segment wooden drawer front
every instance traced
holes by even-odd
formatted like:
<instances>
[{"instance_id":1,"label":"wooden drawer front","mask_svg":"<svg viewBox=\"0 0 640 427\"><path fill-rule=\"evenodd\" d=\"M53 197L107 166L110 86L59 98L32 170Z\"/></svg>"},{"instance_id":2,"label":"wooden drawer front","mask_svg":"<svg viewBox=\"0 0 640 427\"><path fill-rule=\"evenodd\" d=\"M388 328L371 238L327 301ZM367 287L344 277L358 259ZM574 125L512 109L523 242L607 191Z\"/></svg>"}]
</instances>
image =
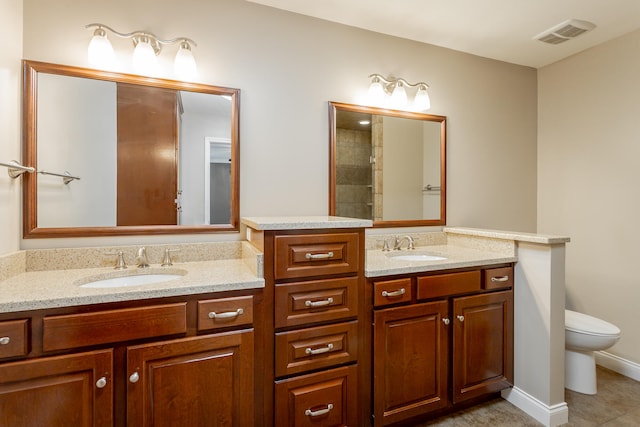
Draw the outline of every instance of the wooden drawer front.
<instances>
[{"instance_id":1,"label":"wooden drawer front","mask_svg":"<svg viewBox=\"0 0 640 427\"><path fill-rule=\"evenodd\" d=\"M198 323L197 327L198 331L223 328L234 326L249 325L253 323L253 296L243 296L241 297L227 298L199 301L198 304Z\"/></svg>"},{"instance_id":2,"label":"wooden drawer front","mask_svg":"<svg viewBox=\"0 0 640 427\"><path fill-rule=\"evenodd\" d=\"M49 351L139 339L167 335L186 333L186 303L171 304L127 309L122 309L78 314L54 316L48 316L43 319L43 351Z\"/></svg>"},{"instance_id":3,"label":"wooden drawer front","mask_svg":"<svg viewBox=\"0 0 640 427\"><path fill-rule=\"evenodd\" d=\"M488 290L493 289L509 288L513 287L514 280L513 273L513 267L505 267L501 268L488 269L484 270L483 288Z\"/></svg>"},{"instance_id":4,"label":"wooden drawer front","mask_svg":"<svg viewBox=\"0 0 640 427\"><path fill-rule=\"evenodd\" d=\"M276 376L279 377L353 361L357 360L357 321L350 322L333 325L316 327L276 334L275 343Z\"/></svg>"},{"instance_id":5,"label":"wooden drawer front","mask_svg":"<svg viewBox=\"0 0 640 427\"><path fill-rule=\"evenodd\" d=\"M481 271L473 271L421 277L417 278L417 299L423 299L434 298L477 291L481 290Z\"/></svg>"},{"instance_id":6,"label":"wooden drawer front","mask_svg":"<svg viewBox=\"0 0 640 427\"><path fill-rule=\"evenodd\" d=\"M275 418L278 426L289 427L314 427L357 426L358 411L357 398L357 365L348 366L276 382L275 389Z\"/></svg>"},{"instance_id":7,"label":"wooden drawer front","mask_svg":"<svg viewBox=\"0 0 640 427\"><path fill-rule=\"evenodd\" d=\"M4 358L20 356L24 356L28 354L29 350L29 319L22 319L18 320L0 322L0 358Z\"/></svg>"},{"instance_id":8,"label":"wooden drawer front","mask_svg":"<svg viewBox=\"0 0 640 427\"><path fill-rule=\"evenodd\" d=\"M275 328L301 325L316 322L334 320L357 316L358 302L358 277L301 282L293 284L275 284Z\"/></svg>"},{"instance_id":9,"label":"wooden drawer front","mask_svg":"<svg viewBox=\"0 0 640 427\"><path fill-rule=\"evenodd\" d=\"M275 236L275 279L297 278L324 275L356 273L358 271L359 263L359 233L337 233L333 234L322 234Z\"/></svg>"},{"instance_id":10,"label":"wooden drawer front","mask_svg":"<svg viewBox=\"0 0 640 427\"><path fill-rule=\"evenodd\" d=\"M411 283L411 278L403 278L401 279L377 282L374 282L373 286L374 294L374 306L379 307L404 302L411 302L413 293Z\"/></svg>"}]
</instances>

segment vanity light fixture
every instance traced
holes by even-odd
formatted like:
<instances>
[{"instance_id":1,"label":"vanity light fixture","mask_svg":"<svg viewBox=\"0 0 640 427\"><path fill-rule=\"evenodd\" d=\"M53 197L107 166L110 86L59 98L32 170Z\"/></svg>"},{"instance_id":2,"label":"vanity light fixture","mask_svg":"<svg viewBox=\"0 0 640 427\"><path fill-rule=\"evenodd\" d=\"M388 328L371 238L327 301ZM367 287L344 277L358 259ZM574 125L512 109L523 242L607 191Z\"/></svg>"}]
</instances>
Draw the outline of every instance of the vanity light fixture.
<instances>
[{"instance_id":1,"label":"vanity light fixture","mask_svg":"<svg viewBox=\"0 0 640 427\"><path fill-rule=\"evenodd\" d=\"M372 80L369 89L369 100L375 106L400 110L423 111L430 109L430 99L427 90L429 86L423 82L412 84L401 78L386 78L379 74L373 74L368 77ZM406 87L417 89L412 105L409 105Z\"/></svg>"},{"instance_id":2,"label":"vanity light fixture","mask_svg":"<svg viewBox=\"0 0 640 427\"><path fill-rule=\"evenodd\" d=\"M161 53L163 45L171 45L178 44L179 48L174 61L174 72L179 79L190 80L196 76L197 68L191 48L197 45L193 40L185 37L180 37L168 40L164 40L147 31L136 31L129 33L121 33L103 24L94 23L84 26L88 29L95 28L94 33L88 48L88 58L90 65L98 68L107 69L113 68L115 57L112 45L107 37L107 31L119 37L132 40L134 47L132 61L133 69L136 73L145 75L154 74L157 64L157 56Z\"/></svg>"}]
</instances>

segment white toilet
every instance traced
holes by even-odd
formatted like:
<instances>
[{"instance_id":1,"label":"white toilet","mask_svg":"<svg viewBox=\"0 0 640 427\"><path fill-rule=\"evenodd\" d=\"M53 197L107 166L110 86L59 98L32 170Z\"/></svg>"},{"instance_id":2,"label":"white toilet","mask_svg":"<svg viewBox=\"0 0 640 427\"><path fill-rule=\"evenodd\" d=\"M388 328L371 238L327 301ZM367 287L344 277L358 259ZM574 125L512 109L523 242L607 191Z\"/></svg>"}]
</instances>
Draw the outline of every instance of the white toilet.
<instances>
[{"instance_id":1,"label":"white toilet","mask_svg":"<svg viewBox=\"0 0 640 427\"><path fill-rule=\"evenodd\" d=\"M581 313L566 309L565 314L565 387L574 391L586 394L596 394L597 390L596 381L596 372L594 351L604 350L612 346L619 340L621 332L617 326L600 319Z\"/></svg>"}]
</instances>

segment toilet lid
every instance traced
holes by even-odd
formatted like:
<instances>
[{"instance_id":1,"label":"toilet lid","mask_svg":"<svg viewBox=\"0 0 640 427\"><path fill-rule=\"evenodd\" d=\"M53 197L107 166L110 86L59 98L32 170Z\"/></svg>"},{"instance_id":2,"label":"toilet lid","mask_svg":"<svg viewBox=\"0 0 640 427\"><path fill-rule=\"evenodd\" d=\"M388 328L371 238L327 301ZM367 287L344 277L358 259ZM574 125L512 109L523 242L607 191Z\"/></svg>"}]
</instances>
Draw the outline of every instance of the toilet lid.
<instances>
[{"instance_id":1,"label":"toilet lid","mask_svg":"<svg viewBox=\"0 0 640 427\"><path fill-rule=\"evenodd\" d=\"M581 313L570 310L565 310L565 329L573 331L593 335L620 335L620 329L616 326L601 319L597 318Z\"/></svg>"}]
</instances>

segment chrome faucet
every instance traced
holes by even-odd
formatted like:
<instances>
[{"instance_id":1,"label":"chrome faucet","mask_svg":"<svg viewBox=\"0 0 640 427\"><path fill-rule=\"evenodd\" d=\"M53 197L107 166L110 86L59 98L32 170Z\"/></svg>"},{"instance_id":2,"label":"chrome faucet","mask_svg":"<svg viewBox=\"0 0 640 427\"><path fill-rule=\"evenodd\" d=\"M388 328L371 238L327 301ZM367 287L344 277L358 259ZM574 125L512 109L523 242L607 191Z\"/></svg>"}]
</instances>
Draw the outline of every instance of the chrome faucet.
<instances>
[{"instance_id":1,"label":"chrome faucet","mask_svg":"<svg viewBox=\"0 0 640 427\"><path fill-rule=\"evenodd\" d=\"M402 242L407 239L408 245L407 249L412 250L414 249L414 241L412 237L408 235L402 236L404 237L395 236L394 250L400 250L401 248Z\"/></svg>"},{"instance_id":2,"label":"chrome faucet","mask_svg":"<svg viewBox=\"0 0 640 427\"><path fill-rule=\"evenodd\" d=\"M146 252L146 248L144 247L140 247L137 252L136 261L138 267L141 268L145 268L149 267L149 263Z\"/></svg>"},{"instance_id":3,"label":"chrome faucet","mask_svg":"<svg viewBox=\"0 0 640 427\"><path fill-rule=\"evenodd\" d=\"M107 255L115 255L117 256L116 261L114 267L114 269L121 270L126 269L127 265L124 258L123 251L118 251L116 252L108 252Z\"/></svg>"}]
</instances>

